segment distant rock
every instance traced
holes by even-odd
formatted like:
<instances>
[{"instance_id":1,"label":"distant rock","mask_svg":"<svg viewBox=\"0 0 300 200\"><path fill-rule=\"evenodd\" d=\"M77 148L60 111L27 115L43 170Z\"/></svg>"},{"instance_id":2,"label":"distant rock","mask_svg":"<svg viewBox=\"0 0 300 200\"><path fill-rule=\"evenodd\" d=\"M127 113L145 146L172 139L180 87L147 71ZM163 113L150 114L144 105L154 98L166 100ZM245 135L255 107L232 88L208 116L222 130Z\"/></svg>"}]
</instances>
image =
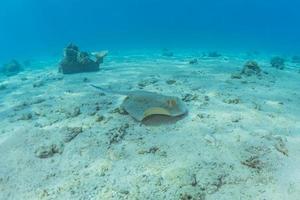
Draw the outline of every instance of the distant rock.
<instances>
[{"instance_id":1,"label":"distant rock","mask_svg":"<svg viewBox=\"0 0 300 200\"><path fill-rule=\"evenodd\" d=\"M273 57L270 62L271 66L277 69L283 70L285 67L285 59L282 58L278 56L274 57Z\"/></svg>"},{"instance_id":2,"label":"distant rock","mask_svg":"<svg viewBox=\"0 0 300 200\"><path fill-rule=\"evenodd\" d=\"M44 82L42 81L38 81L34 82L32 86L35 88L40 87L44 85Z\"/></svg>"},{"instance_id":3,"label":"distant rock","mask_svg":"<svg viewBox=\"0 0 300 200\"><path fill-rule=\"evenodd\" d=\"M191 60L190 59L189 64L198 64L198 59L197 60L196 58Z\"/></svg>"},{"instance_id":4,"label":"distant rock","mask_svg":"<svg viewBox=\"0 0 300 200\"><path fill-rule=\"evenodd\" d=\"M260 75L262 70L260 68L257 62L255 61L247 61L244 66L241 72L241 74L248 76L256 75Z\"/></svg>"},{"instance_id":5,"label":"distant rock","mask_svg":"<svg viewBox=\"0 0 300 200\"><path fill-rule=\"evenodd\" d=\"M209 52L207 56L213 58L221 57L223 55L221 54L216 51L211 51L213 52Z\"/></svg>"},{"instance_id":6,"label":"distant rock","mask_svg":"<svg viewBox=\"0 0 300 200\"><path fill-rule=\"evenodd\" d=\"M239 72L234 72L236 73L231 74L231 78L234 79L242 79L244 75L245 76L248 76L246 77L253 76L261 76L262 71L260 67L256 61L247 61L244 65L243 69Z\"/></svg>"},{"instance_id":7,"label":"distant rock","mask_svg":"<svg viewBox=\"0 0 300 200\"><path fill-rule=\"evenodd\" d=\"M300 56L293 56L292 58L292 62L295 63L300 64Z\"/></svg>"},{"instance_id":8,"label":"distant rock","mask_svg":"<svg viewBox=\"0 0 300 200\"><path fill-rule=\"evenodd\" d=\"M87 72L92 72L99 71L99 65L103 63L104 56L105 57L108 53L107 51L97 52L90 54L86 52L81 52L77 46L73 44L70 44L65 48L64 53L64 57L60 63L59 72L60 72L64 74L69 74Z\"/></svg>"},{"instance_id":9,"label":"distant rock","mask_svg":"<svg viewBox=\"0 0 300 200\"><path fill-rule=\"evenodd\" d=\"M174 56L174 53L172 52L168 49L164 48L162 51L162 55L166 57L170 57Z\"/></svg>"},{"instance_id":10,"label":"distant rock","mask_svg":"<svg viewBox=\"0 0 300 200\"><path fill-rule=\"evenodd\" d=\"M0 84L0 91L3 90L7 89L7 85L5 84Z\"/></svg>"},{"instance_id":11,"label":"distant rock","mask_svg":"<svg viewBox=\"0 0 300 200\"><path fill-rule=\"evenodd\" d=\"M84 79L83 77L83 82L88 83L86 82L90 82L90 81L86 76Z\"/></svg>"},{"instance_id":12,"label":"distant rock","mask_svg":"<svg viewBox=\"0 0 300 200\"><path fill-rule=\"evenodd\" d=\"M1 72L7 76L12 76L18 74L23 69L21 65L18 61L13 59L14 60L12 60L8 63L3 65L3 66L0 70Z\"/></svg>"}]
</instances>

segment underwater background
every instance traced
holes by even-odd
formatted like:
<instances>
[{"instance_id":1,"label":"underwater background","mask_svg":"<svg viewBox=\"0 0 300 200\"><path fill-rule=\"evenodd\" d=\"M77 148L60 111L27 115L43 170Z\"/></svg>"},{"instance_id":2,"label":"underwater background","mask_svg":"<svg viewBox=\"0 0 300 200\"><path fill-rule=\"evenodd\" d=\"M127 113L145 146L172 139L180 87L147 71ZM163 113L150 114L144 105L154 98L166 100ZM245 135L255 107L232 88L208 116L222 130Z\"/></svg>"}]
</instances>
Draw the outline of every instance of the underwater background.
<instances>
[{"instance_id":1,"label":"underwater background","mask_svg":"<svg viewBox=\"0 0 300 200\"><path fill-rule=\"evenodd\" d=\"M0 23L1 27L0 36L0 59L1 63L8 59L19 57L61 54L61 50L68 42L74 42L85 48L92 48L99 45L110 49L161 48L165 47L190 48L223 49L230 51L241 50L264 51L284 53L298 53L300 44L300 14L299 10L300 2L296 0L287 1L283 0L219 0L215 1L203 0L163 0L151 0L147 1L139 0L89 0L85 1L77 0L47 0L43 1L33 0L12 0L1 2L0 11Z\"/></svg>"},{"instance_id":2,"label":"underwater background","mask_svg":"<svg viewBox=\"0 0 300 200\"><path fill-rule=\"evenodd\" d=\"M300 1L296 0L86 0L2 0L0 4L0 200L51 200L55 199L104 200L241 200L300 200L300 12Z\"/></svg>"}]
</instances>

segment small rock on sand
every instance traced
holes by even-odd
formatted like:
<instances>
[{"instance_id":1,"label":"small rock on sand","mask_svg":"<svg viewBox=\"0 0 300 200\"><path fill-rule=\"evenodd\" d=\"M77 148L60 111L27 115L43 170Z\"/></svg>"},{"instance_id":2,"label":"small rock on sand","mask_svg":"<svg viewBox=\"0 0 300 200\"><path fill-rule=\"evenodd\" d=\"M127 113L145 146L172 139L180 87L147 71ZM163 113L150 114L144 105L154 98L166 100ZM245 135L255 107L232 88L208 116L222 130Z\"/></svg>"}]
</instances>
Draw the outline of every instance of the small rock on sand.
<instances>
[{"instance_id":1,"label":"small rock on sand","mask_svg":"<svg viewBox=\"0 0 300 200\"><path fill-rule=\"evenodd\" d=\"M58 154L57 153L61 154L63 152L64 146L61 142L60 144L53 144L49 145L41 146L38 148L37 149L35 152L36 157L41 158L48 158L54 156L54 154Z\"/></svg>"},{"instance_id":2,"label":"small rock on sand","mask_svg":"<svg viewBox=\"0 0 300 200\"><path fill-rule=\"evenodd\" d=\"M190 60L189 63L190 64L198 64L198 59L192 59L194 60Z\"/></svg>"},{"instance_id":3,"label":"small rock on sand","mask_svg":"<svg viewBox=\"0 0 300 200\"><path fill-rule=\"evenodd\" d=\"M66 133L63 140L66 144L67 143L71 141L78 135L83 132L82 127L67 127L66 129Z\"/></svg>"},{"instance_id":4,"label":"small rock on sand","mask_svg":"<svg viewBox=\"0 0 300 200\"><path fill-rule=\"evenodd\" d=\"M241 73L233 73L232 75L231 73L231 78L234 79L241 79L242 78Z\"/></svg>"},{"instance_id":5,"label":"small rock on sand","mask_svg":"<svg viewBox=\"0 0 300 200\"><path fill-rule=\"evenodd\" d=\"M176 82L176 80L167 80L166 83L170 85L177 83Z\"/></svg>"},{"instance_id":6,"label":"small rock on sand","mask_svg":"<svg viewBox=\"0 0 300 200\"><path fill-rule=\"evenodd\" d=\"M4 90L7 89L7 85L3 84L0 84L0 90Z\"/></svg>"},{"instance_id":7,"label":"small rock on sand","mask_svg":"<svg viewBox=\"0 0 300 200\"><path fill-rule=\"evenodd\" d=\"M79 107L75 107L73 111L74 112L68 113L68 116L72 118L79 116L81 113L81 111Z\"/></svg>"}]
</instances>

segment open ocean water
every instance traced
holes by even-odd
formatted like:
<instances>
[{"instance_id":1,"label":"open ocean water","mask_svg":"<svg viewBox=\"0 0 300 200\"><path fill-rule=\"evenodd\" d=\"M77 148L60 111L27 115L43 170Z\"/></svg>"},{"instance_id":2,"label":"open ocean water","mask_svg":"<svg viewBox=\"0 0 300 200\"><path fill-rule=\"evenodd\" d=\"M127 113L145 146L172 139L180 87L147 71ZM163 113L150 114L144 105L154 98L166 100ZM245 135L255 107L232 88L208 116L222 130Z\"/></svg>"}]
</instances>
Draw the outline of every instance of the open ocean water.
<instances>
[{"instance_id":1,"label":"open ocean water","mask_svg":"<svg viewBox=\"0 0 300 200\"><path fill-rule=\"evenodd\" d=\"M269 1L247 0L195 1L197 0L178 1L164 0L166 1L153 0L149 1L131 0L124 1L120 0L103 1L89 0L84 2L79 0L66 0L62 1L56 0L39 1L35 0L13 0L1 2L0 10L1 30L0 34L1 52L1 62L12 57L23 56L47 55L56 53L69 42L75 42L84 47L96 47L100 46L106 48L124 49L143 48L184 47L234 50L252 50L285 53L299 53L299 21L300 15L298 11L300 4L297 0L286 1L282 0Z\"/></svg>"}]
</instances>

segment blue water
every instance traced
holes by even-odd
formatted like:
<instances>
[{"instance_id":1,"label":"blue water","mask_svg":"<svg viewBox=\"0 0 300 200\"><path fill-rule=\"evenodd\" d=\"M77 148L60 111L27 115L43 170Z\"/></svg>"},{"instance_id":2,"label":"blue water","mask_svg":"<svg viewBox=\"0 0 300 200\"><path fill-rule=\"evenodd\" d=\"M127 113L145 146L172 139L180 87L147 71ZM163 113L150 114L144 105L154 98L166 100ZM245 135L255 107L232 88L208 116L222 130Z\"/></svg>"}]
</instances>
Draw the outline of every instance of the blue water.
<instances>
[{"instance_id":1,"label":"blue water","mask_svg":"<svg viewBox=\"0 0 300 200\"><path fill-rule=\"evenodd\" d=\"M146 1L140 0L53 0L3 0L0 7L0 61L13 58L32 56L61 54L62 49L68 42L74 42L84 48L124 49L173 47L180 48L199 48L237 50L252 50L296 54L300 52L300 14L299 10L300 1L294 0L217 0L213 1L207 0L150 0Z\"/></svg>"}]
</instances>

